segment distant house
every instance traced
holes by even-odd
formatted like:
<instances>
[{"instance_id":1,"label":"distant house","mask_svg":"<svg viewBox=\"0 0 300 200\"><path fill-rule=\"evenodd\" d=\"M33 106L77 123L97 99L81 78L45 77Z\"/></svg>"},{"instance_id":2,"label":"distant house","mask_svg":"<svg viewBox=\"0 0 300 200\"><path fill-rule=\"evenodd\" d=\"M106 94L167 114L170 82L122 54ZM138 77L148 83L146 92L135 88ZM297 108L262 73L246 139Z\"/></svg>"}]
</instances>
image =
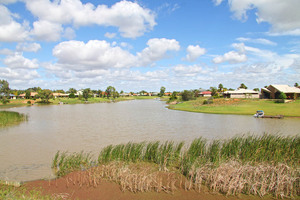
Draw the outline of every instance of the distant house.
<instances>
[{"instance_id":1,"label":"distant house","mask_svg":"<svg viewBox=\"0 0 300 200\"><path fill-rule=\"evenodd\" d=\"M38 96L38 92L31 92L30 95L31 98L34 98L37 94ZM24 99L26 95L26 93L22 93L24 94L21 94L17 97L22 98Z\"/></svg>"},{"instance_id":2,"label":"distant house","mask_svg":"<svg viewBox=\"0 0 300 200\"><path fill-rule=\"evenodd\" d=\"M279 96L282 91L286 95L288 99L295 99L299 97L300 95L300 89L296 87L291 87L287 85L271 85L266 88L261 88L262 98L274 99L278 99Z\"/></svg>"},{"instance_id":3,"label":"distant house","mask_svg":"<svg viewBox=\"0 0 300 200\"><path fill-rule=\"evenodd\" d=\"M123 97L128 97L132 95L129 93L121 93L120 96Z\"/></svg>"},{"instance_id":4,"label":"distant house","mask_svg":"<svg viewBox=\"0 0 300 200\"><path fill-rule=\"evenodd\" d=\"M69 94L59 93L53 93L53 97L55 98L62 97L69 97Z\"/></svg>"},{"instance_id":5,"label":"distant house","mask_svg":"<svg viewBox=\"0 0 300 200\"><path fill-rule=\"evenodd\" d=\"M259 98L259 92L257 91L245 89L237 89L239 90L231 91L225 91L223 94L224 98Z\"/></svg>"},{"instance_id":6,"label":"distant house","mask_svg":"<svg viewBox=\"0 0 300 200\"><path fill-rule=\"evenodd\" d=\"M82 96L83 94L83 90L80 90L78 91L77 92L75 95L75 96L79 97L77 96Z\"/></svg>"},{"instance_id":7,"label":"distant house","mask_svg":"<svg viewBox=\"0 0 300 200\"><path fill-rule=\"evenodd\" d=\"M211 97L211 91L203 91L199 93L199 96L202 97Z\"/></svg>"},{"instance_id":8,"label":"distant house","mask_svg":"<svg viewBox=\"0 0 300 200\"><path fill-rule=\"evenodd\" d=\"M173 94L171 92L167 92L163 94L166 96L171 96Z\"/></svg>"},{"instance_id":9,"label":"distant house","mask_svg":"<svg viewBox=\"0 0 300 200\"><path fill-rule=\"evenodd\" d=\"M8 99L16 99L16 96L13 94L9 94L8 97ZM1 92L0 96L8 96L6 94L2 93Z\"/></svg>"}]
</instances>

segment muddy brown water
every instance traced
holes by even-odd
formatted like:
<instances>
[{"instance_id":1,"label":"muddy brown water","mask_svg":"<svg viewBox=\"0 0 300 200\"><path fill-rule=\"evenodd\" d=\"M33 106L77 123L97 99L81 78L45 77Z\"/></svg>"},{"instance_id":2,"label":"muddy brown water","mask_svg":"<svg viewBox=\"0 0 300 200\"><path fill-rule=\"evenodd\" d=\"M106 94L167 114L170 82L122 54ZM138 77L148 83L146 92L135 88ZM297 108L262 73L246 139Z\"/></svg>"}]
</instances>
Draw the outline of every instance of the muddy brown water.
<instances>
[{"instance_id":1,"label":"muddy brown water","mask_svg":"<svg viewBox=\"0 0 300 200\"><path fill-rule=\"evenodd\" d=\"M45 178L46 179L54 177L50 167L52 159L57 151L79 152L83 150L91 153L96 156L100 151L104 147L111 144L117 144L130 142L153 141L166 141L166 140L191 142L192 140L201 136L208 139L223 139L232 137L236 135L253 134L261 134L265 133L285 135L295 135L300 134L300 118L272 119L256 119L251 116L235 115L223 115L185 112L166 109L165 102L154 100L139 100L113 103L85 104L68 105L34 106L5 109L27 114L29 117L28 121L16 126L0 129L0 180L21 181L26 181Z\"/></svg>"}]
</instances>

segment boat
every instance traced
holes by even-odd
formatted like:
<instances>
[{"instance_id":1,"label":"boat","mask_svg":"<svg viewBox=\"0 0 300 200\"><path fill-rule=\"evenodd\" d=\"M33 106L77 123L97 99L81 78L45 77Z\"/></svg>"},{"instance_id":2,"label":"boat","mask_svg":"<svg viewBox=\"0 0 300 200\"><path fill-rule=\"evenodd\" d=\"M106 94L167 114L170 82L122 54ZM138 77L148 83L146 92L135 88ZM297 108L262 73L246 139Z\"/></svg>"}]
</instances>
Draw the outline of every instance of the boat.
<instances>
[{"instance_id":1,"label":"boat","mask_svg":"<svg viewBox=\"0 0 300 200\"><path fill-rule=\"evenodd\" d=\"M260 110L256 111L256 114L254 114L254 117L259 118L263 118L264 116L264 111L263 110Z\"/></svg>"}]
</instances>

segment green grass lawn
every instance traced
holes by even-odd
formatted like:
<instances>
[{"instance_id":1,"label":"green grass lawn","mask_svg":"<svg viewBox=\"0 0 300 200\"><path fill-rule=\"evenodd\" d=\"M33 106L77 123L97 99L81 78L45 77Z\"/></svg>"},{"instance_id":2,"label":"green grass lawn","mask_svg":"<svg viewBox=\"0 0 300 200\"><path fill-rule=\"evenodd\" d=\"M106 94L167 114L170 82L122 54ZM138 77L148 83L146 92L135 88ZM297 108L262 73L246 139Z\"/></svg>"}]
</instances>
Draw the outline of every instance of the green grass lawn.
<instances>
[{"instance_id":1,"label":"green grass lawn","mask_svg":"<svg viewBox=\"0 0 300 200\"><path fill-rule=\"evenodd\" d=\"M276 103L270 100L257 100L259 99L251 100L246 99L235 101L237 102L231 102L231 100L227 100L231 103L227 103L224 99L219 103L215 103L211 104L203 105L203 98L198 100L189 101L169 106L170 109L186 111L206 113L225 114L232 114L251 115L255 114L257 110L263 110L265 113L265 115L282 115L292 117L300 117L300 99L293 102L287 103ZM213 102L218 101L217 99Z\"/></svg>"}]
</instances>

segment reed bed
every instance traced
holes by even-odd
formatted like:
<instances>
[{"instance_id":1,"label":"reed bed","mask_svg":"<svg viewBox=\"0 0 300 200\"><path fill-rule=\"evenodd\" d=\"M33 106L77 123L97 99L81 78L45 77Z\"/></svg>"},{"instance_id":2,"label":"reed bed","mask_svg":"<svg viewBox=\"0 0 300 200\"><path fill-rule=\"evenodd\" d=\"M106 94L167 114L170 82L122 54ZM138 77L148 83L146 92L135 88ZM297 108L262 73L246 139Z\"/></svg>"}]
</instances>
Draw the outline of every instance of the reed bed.
<instances>
[{"instance_id":1,"label":"reed bed","mask_svg":"<svg viewBox=\"0 0 300 200\"><path fill-rule=\"evenodd\" d=\"M84 152L68 154L68 152L62 152L62 154L59 150L54 157L52 163L52 168L55 172L55 174L59 177L63 176L71 172L81 170L85 170L93 166L95 166L95 162L93 161L92 161L90 153L84 153Z\"/></svg>"},{"instance_id":2,"label":"reed bed","mask_svg":"<svg viewBox=\"0 0 300 200\"><path fill-rule=\"evenodd\" d=\"M113 161L137 162L145 161L146 162L151 162L155 163L159 165L161 170L167 170L167 167L175 163L180 161L180 155L181 151L184 144L183 142L176 144L168 141L162 144L158 142L154 142L144 143L146 142L138 143L132 143L130 142L126 144L122 144L114 146L111 145L103 149L100 153L98 157L98 162L99 164L103 163L107 163Z\"/></svg>"},{"instance_id":3,"label":"reed bed","mask_svg":"<svg viewBox=\"0 0 300 200\"><path fill-rule=\"evenodd\" d=\"M203 184L212 190L229 195L234 195L239 193L252 194L262 196L270 193L276 197L291 197L300 195L300 170L299 166L300 152L300 140L299 136L284 136L264 134L260 136L244 136L236 137L226 140L217 140L209 141L203 138L197 138L188 146L184 146L184 142L176 143L168 141L164 143L156 142L126 143L128 144L112 145L108 146L100 152L97 162L90 159L89 155L82 152L79 155L75 154L57 153L53 160L52 167L56 169L57 175L62 176L72 171L86 169L89 167L97 165L92 172L88 171L96 184L98 180L105 178L118 182L121 186L122 190L129 190L134 192L143 191L158 190L172 191L176 188L174 183L187 190L194 189L200 191ZM150 173L142 168L138 170L133 170L125 166L133 163L137 165L140 163L148 163L158 167L156 172ZM158 177L165 177L162 181L166 180L166 176L175 178L170 180L162 187ZM185 177L184 184L177 184L183 182L176 174L180 174ZM114 163L123 163L122 166L118 166ZM160 173L166 173L167 175L157 175Z\"/></svg>"},{"instance_id":4,"label":"reed bed","mask_svg":"<svg viewBox=\"0 0 300 200\"><path fill-rule=\"evenodd\" d=\"M235 195L240 193L258 195L262 197L268 194L273 194L277 198L288 198L296 196L299 196L299 169L294 169L284 164L273 165L262 163L264 164L253 165L249 164L242 164L236 161L229 161L220 165L219 167L215 168L208 164L197 168L192 168L188 175L190 183L186 189L193 189L200 191L203 184L213 191L220 192L227 195Z\"/></svg>"},{"instance_id":5,"label":"reed bed","mask_svg":"<svg viewBox=\"0 0 300 200\"><path fill-rule=\"evenodd\" d=\"M0 111L0 127L8 126L14 124L21 123L19 122L25 121L27 120L27 116L23 114L17 113L19 112L5 111Z\"/></svg>"},{"instance_id":6,"label":"reed bed","mask_svg":"<svg viewBox=\"0 0 300 200\"><path fill-rule=\"evenodd\" d=\"M162 172L157 170L153 170L152 166L143 165L143 167L138 168L134 165L129 165L122 162L110 162L110 163L91 168L88 170L79 172L74 175L66 176L65 178L67 186L71 184L80 186L95 187L99 185L101 181L106 180L113 181L119 183L121 190L123 191L127 190L135 193L140 192L154 191L159 192L163 191L166 192L173 192L178 188L174 185L178 183L179 177L182 176L178 173L174 172Z\"/></svg>"}]
</instances>

